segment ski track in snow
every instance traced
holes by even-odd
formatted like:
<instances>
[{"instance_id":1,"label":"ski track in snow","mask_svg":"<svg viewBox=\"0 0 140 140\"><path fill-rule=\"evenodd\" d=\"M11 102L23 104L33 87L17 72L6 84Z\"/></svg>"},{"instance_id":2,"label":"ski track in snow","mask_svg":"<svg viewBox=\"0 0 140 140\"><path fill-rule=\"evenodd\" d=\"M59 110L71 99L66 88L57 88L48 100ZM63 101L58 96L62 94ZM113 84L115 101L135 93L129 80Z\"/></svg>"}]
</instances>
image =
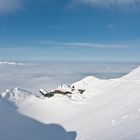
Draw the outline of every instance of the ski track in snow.
<instances>
[{"instance_id":1,"label":"ski track in snow","mask_svg":"<svg viewBox=\"0 0 140 140\"><path fill-rule=\"evenodd\" d=\"M44 124L50 124L54 123L59 124L64 127L68 131L76 131L77 135L76 140L136 140L140 140L140 67L139 67L128 74L118 79L102 80L92 76L87 77L73 84L76 88L85 89L85 92L81 95L82 94L73 95L70 97L60 95L56 95L51 98L45 98L41 99L32 94L27 91L16 88L12 90L7 90L6 93L1 94L4 99L8 102L13 103L16 107L18 112L23 115L36 120Z\"/></svg>"}]
</instances>

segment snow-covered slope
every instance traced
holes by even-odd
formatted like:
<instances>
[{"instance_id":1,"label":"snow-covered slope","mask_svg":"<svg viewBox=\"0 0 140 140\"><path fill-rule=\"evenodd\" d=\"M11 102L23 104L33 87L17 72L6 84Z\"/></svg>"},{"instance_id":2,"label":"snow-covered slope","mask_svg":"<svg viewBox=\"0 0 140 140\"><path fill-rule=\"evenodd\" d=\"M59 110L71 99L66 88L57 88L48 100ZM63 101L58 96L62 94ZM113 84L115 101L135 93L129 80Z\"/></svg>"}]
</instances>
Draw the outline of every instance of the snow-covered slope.
<instances>
[{"instance_id":1,"label":"snow-covered slope","mask_svg":"<svg viewBox=\"0 0 140 140\"><path fill-rule=\"evenodd\" d=\"M39 121L45 124L52 123L56 123L61 125L68 131L76 131L78 135L77 135L76 139L79 140L125 140L140 140L140 79L140 67L129 73L129 74L117 79L103 80L97 78L92 76L83 79L73 84L76 88L85 90L84 94L74 94L70 97L67 96L57 95L51 98L41 99L29 93L19 89L9 90L2 94L2 97L15 104L19 113Z\"/></svg>"},{"instance_id":2,"label":"snow-covered slope","mask_svg":"<svg viewBox=\"0 0 140 140\"><path fill-rule=\"evenodd\" d=\"M17 88L14 89L8 90L2 94L1 93L0 104L0 140L45 140L57 140L55 139L62 140L75 140L76 134L76 132L74 131L67 131L60 125L54 123L46 124L41 123L31 118L29 118L18 113L16 110L20 104L22 104L27 98L28 100L32 98L33 100L37 98L39 99L39 98L27 91Z\"/></svg>"}]
</instances>

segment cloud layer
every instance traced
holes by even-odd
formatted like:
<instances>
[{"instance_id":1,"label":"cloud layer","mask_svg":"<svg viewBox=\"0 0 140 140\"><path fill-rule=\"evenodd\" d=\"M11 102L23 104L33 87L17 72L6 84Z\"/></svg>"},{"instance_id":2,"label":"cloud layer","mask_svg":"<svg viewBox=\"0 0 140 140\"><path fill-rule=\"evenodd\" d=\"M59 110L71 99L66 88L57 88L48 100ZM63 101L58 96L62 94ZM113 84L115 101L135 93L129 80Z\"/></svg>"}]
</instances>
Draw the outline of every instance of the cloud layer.
<instances>
[{"instance_id":1,"label":"cloud layer","mask_svg":"<svg viewBox=\"0 0 140 140\"><path fill-rule=\"evenodd\" d=\"M0 0L0 13L7 13L12 12L18 10L22 7L22 1L20 0Z\"/></svg>"},{"instance_id":2,"label":"cloud layer","mask_svg":"<svg viewBox=\"0 0 140 140\"><path fill-rule=\"evenodd\" d=\"M140 6L140 0L73 0L73 2L75 2L79 4L87 4L95 6L105 7L114 8L112 7L121 8L138 8L136 7Z\"/></svg>"},{"instance_id":3,"label":"cloud layer","mask_svg":"<svg viewBox=\"0 0 140 140\"><path fill-rule=\"evenodd\" d=\"M5 89L9 89L17 87L39 94L38 89L42 88L50 90L55 88L61 84L72 84L72 83L88 76L92 75L96 76L100 78L110 78L119 77L123 75L121 74L127 73L132 69L136 68L139 64L119 63L107 63L103 62L103 63L83 62L33 62L29 63L25 62L24 65L17 65L1 64L0 67L0 93L2 93ZM21 64L23 63L19 63L17 64Z\"/></svg>"}]
</instances>

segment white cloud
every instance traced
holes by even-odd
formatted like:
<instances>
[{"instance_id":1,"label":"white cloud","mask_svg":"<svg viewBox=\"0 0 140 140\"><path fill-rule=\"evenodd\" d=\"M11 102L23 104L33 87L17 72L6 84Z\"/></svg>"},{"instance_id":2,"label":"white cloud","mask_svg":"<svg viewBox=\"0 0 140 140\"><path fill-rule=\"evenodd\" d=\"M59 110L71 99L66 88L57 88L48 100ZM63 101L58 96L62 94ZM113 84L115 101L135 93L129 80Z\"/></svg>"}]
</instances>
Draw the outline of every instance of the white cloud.
<instances>
[{"instance_id":1,"label":"white cloud","mask_svg":"<svg viewBox=\"0 0 140 140\"><path fill-rule=\"evenodd\" d=\"M26 44L24 39L18 40L15 39L14 42L16 42L15 45L12 41L10 47L9 44L11 40L8 40L8 44L7 45L6 39L4 43L0 42L1 47L0 50L1 51L8 51L10 53L12 51L22 50L21 53L26 47L27 49L29 45L31 49L32 48L40 48L40 46L47 48L45 49L56 48L61 48L59 49L68 48L99 48L103 49L112 48L112 49L119 48L127 48L134 47L135 44L135 47L139 46L140 42L137 41L137 43L135 40L130 42L117 42L119 43L113 42L114 43L108 42L77 42L64 42L52 40L32 40L26 41ZM117 27L113 24L108 24L104 27L108 30L115 30L116 28ZM1 46L6 46L6 48L4 47ZM17 46L19 47L14 47ZM46 46L48 47L45 47Z\"/></svg>"},{"instance_id":2,"label":"white cloud","mask_svg":"<svg viewBox=\"0 0 140 140\"><path fill-rule=\"evenodd\" d=\"M72 0L73 3L82 4L87 4L95 6L106 7L113 8L117 7L115 8L135 8L139 6L140 6L140 0Z\"/></svg>"},{"instance_id":3,"label":"white cloud","mask_svg":"<svg viewBox=\"0 0 140 140\"><path fill-rule=\"evenodd\" d=\"M61 84L66 83L66 84L70 84L83 78L86 76L92 75L100 77L106 77L111 78L109 77L120 76L117 74L126 73L138 66L138 64L120 63L114 63L116 62L111 63L107 63L103 62L104 63L84 62L55 62L40 61L36 62L34 61L32 62L24 62L24 65L0 65L0 93L2 93L5 89L9 89L17 87L25 89L34 93L39 93L37 89L42 88L50 90L55 88ZM19 62L17 63L21 63L23 62ZM114 75L111 74L115 73L114 74Z\"/></svg>"},{"instance_id":4,"label":"white cloud","mask_svg":"<svg viewBox=\"0 0 140 140\"><path fill-rule=\"evenodd\" d=\"M78 42L70 42L72 43L68 42L62 42L48 41L41 41L39 42L38 43L46 45L55 46L53 47L57 46L56 47L66 48L70 48L68 47L73 48L79 48L83 47L92 48L124 48L131 47L129 45L125 44L118 44L120 43L116 44L115 43L113 44L105 43L107 44L103 43L92 43Z\"/></svg>"},{"instance_id":5,"label":"white cloud","mask_svg":"<svg viewBox=\"0 0 140 140\"><path fill-rule=\"evenodd\" d=\"M22 7L22 1L20 0L0 0L0 13L7 13L12 12L18 10Z\"/></svg>"}]
</instances>

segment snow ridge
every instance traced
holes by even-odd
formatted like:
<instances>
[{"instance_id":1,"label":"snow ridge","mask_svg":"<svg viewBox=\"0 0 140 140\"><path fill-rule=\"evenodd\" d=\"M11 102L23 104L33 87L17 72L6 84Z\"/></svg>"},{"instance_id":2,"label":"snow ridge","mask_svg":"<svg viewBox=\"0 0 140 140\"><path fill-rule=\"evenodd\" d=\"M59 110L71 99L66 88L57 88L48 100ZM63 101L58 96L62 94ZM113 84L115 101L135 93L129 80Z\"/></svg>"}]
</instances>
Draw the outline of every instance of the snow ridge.
<instances>
[{"instance_id":1,"label":"snow ridge","mask_svg":"<svg viewBox=\"0 0 140 140\"><path fill-rule=\"evenodd\" d=\"M1 97L6 99L12 102L18 106L20 104L26 99L31 97L32 96L36 96L32 94L32 93L22 89L16 87L16 88L9 90L8 88L5 92L1 93Z\"/></svg>"}]
</instances>

